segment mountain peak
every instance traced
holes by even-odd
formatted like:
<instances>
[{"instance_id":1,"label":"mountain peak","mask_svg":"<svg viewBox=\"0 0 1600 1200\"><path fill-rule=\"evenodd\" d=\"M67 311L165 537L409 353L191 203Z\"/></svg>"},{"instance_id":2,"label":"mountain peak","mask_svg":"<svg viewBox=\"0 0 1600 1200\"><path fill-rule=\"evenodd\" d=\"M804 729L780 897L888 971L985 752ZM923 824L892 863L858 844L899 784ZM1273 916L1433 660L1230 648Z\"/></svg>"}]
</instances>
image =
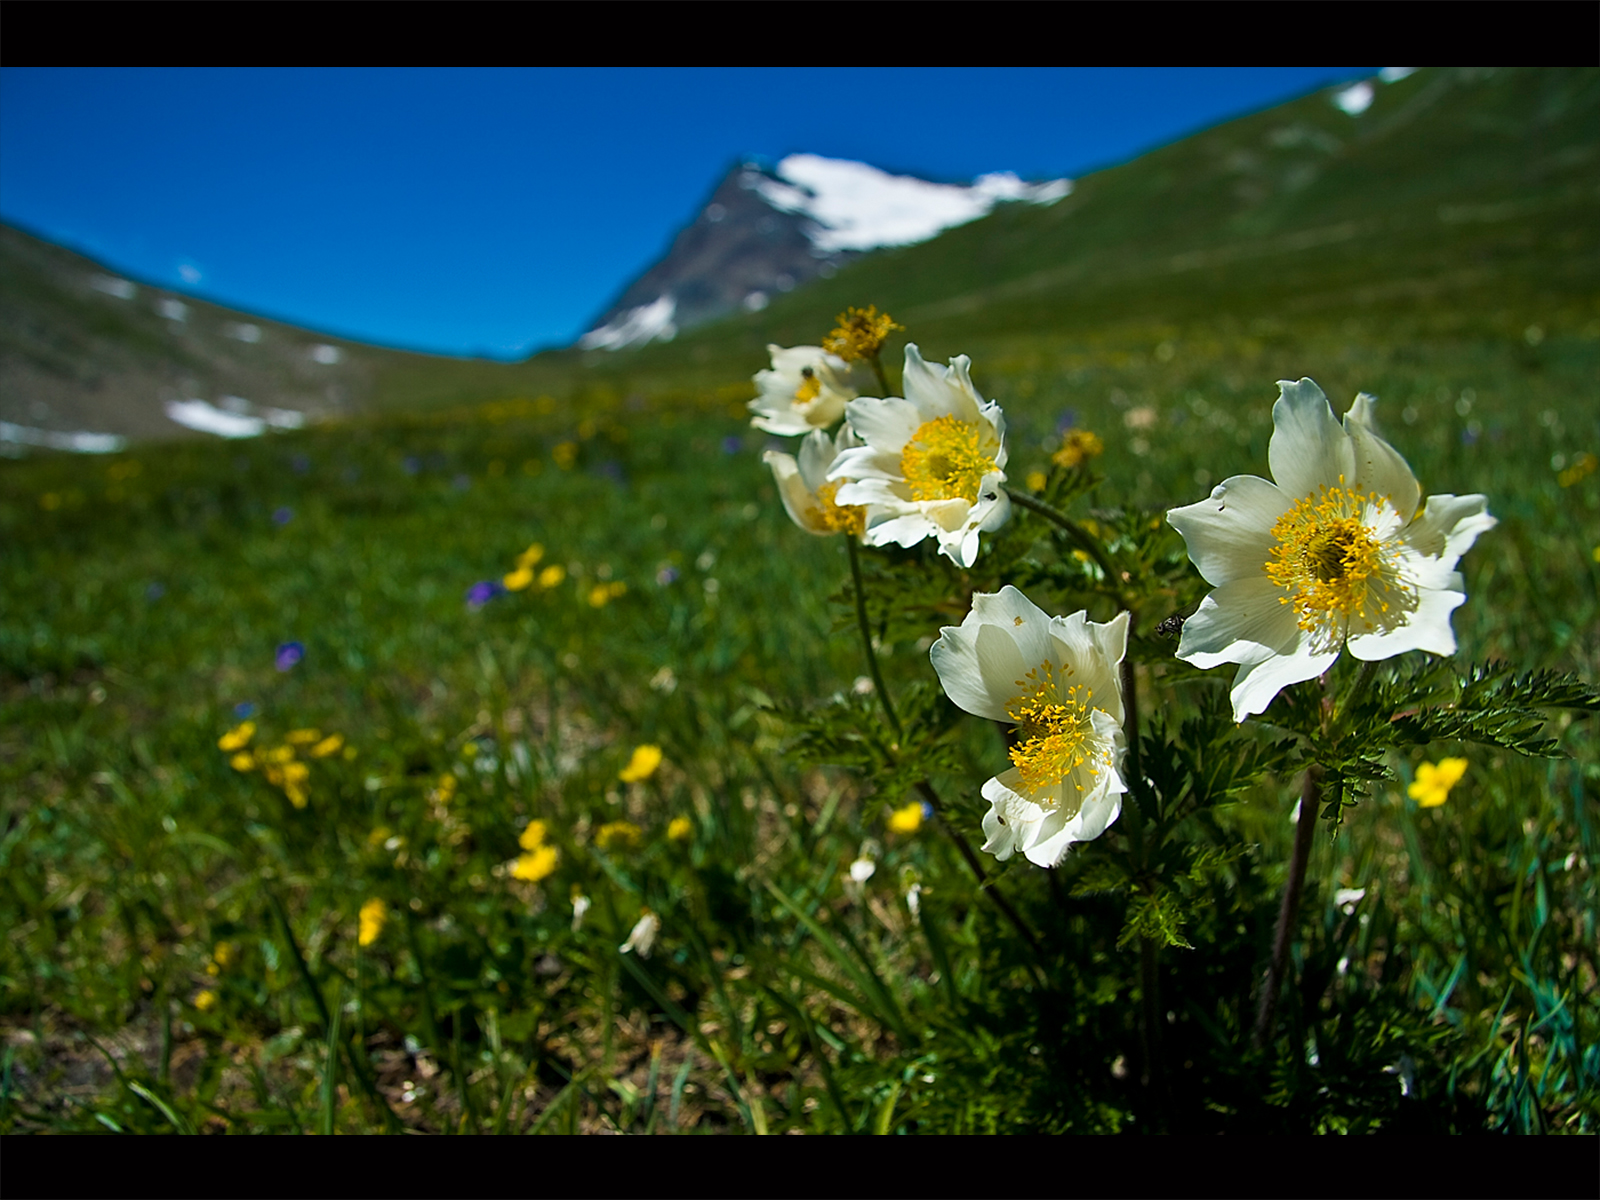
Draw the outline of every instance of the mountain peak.
<instances>
[{"instance_id":1,"label":"mountain peak","mask_svg":"<svg viewBox=\"0 0 1600 1200\"><path fill-rule=\"evenodd\" d=\"M727 174L695 219L679 233L667 255L634 281L578 342L581 349L616 349L674 337L677 332L744 309L761 310L775 292L785 292L815 277L831 275L841 263L878 248L911 245L986 215L999 202L1053 203L1071 192L1072 181L1061 179L1030 185L1008 171L983 175L966 186L889 173L866 163L793 153L770 168L756 162L742 162Z\"/></svg>"}]
</instances>

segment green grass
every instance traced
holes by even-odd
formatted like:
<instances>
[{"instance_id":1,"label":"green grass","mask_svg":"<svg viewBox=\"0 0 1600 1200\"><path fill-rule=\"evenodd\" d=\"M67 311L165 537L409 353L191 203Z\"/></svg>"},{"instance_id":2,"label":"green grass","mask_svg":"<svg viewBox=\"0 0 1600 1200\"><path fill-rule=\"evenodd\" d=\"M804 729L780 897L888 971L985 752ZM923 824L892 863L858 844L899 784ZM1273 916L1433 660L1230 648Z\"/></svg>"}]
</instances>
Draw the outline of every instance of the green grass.
<instances>
[{"instance_id":1,"label":"green grass","mask_svg":"<svg viewBox=\"0 0 1600 1200\"><path fill-rule=\"evenodd\" d=\"M1286 855L1288 779L1251 788L1215 818L1247 846L1185 933L1197 949L1162 952L1162 995L1185 998L1163 1034L1171 1097L1164 1117L1139 1088L1138 952L1117 948L1120 905L1072 886L1104 850L1092 843L1056 874L1013 866L998 883L1046 941L1036 963L931 824L910 837L886 831L889 798L847 771L796 762L781 712L809 709L866 673L846 605L828 600L846 578L840 543L807 537L785 520L751 434L723 399L594 407L584 423L516 404L226 445L155 447L108 461L46 457L7 465L0 480L4 545L4 945L0 997L10 1034L7 1129L465 1129L1022 1129L1594 1127L1596 758L1590 725L1562 730L1568 760L1468 751L1473 767L1443 808L1423 811L1402 798L1411 758L1314 855L1300 970L1328 986L1292 1010L1317 1041L1318 1069L1288 1043L1248 1071L1235 1064ZM1234 332L1220 319L1134 353L1128 332L975 366L980 389L1006 404L1020 481L1064 408L1107 437L1105 505L1161 510L1228 474L1264 471L1271 379L1311 371L1334 393L1378 391L1388 431L1430 490L1485 491L1502 523L1466 559L1469 601L1455 616L1463 655L1596 674L1599 476L1558 473L1600 439L1593 406L1574 405L1600 369L1594 336L1388 342L1377 327ZM303 727L343 734L353 754L313 760L305 809L216 747L248 700L266 746ZM959 723L937 784L965 838L978 838L976 786L1002 754L996 735ZM931 683L925 640L962 615L959 590L928 612L896 615L883 661L893 693ZM537 540L568 578L469 609L463 596ZM1147 710L1177 719L1196 702L1148 631ZM546 820L560 866L536 885L507 877L523 824ZM663 920L649 959L616 953L646 906ZM637 744L661 745L665 765L644 784L616 779ZM377 896L391 916L376 944L356 945L357 909ZM623 819L640 827L640 846L599 849L598 828ZM1336 887L1367 887L1361 922L1345 920L1330 898ZM868 842L879 869L863 888L845 870ZM273 652L289 640L305 645L302 663L280 673ZM1311 1070L1343 1081L1335 1100L1313 1098ZM1404 1106L1394 1074L1405 1061L1422 1102ZM601 608L587 598L602 579L627 585ZM665 838L674 816L691 819L687 841ZM569 470L551 454L561 442L578 448ZM592 902L574 931L573 890ZM233 957L207 975L219 942ZM1168 602L1193 602L1192 577ZM920 922L904 899L920 883Z\"/></svg>"}]
</instances>

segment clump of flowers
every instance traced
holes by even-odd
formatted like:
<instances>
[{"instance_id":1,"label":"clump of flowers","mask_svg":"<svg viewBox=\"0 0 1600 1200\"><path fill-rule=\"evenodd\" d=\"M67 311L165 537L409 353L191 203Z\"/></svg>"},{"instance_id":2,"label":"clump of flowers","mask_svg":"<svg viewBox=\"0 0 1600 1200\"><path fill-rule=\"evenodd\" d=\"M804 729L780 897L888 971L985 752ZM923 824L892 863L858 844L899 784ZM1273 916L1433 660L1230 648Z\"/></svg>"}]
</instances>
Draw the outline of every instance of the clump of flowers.
<instances>
[{"instance_id":1,"label":"clump of flowers","mask_svg":"<svg viewBox=\"0 0 1600 1200\"><path fill-rule=\"evenodd\" d=\"M1466 599L1456 563L1482 532L1495 526L1484 496L1434 495L1423 502L1421 488L1403 458L1372 429L1370 396L1358 396L1340 427L1324 394L1310 379L1281 383L1268 455L1275 482L1239 475L1219 483L1207 500L1168 512L1168 520L1183 536L1196 569L1216 588L1184 625L1178 657L1206 669L1229 662L1241 665L1231 693L1236 721L1264 711L1282 687L1318 676L1331 666L1345 647L1359 660L1379 661L1416 648L1447 656L1457 648L1449 614Z\"/></svg>"},{"instance_id":2,"label":"clump of flowers","mask_svg":"<svg viewBox=\"0 0 1600 1200\"><path fill-rule=\"evenodd\" d=\"M988 839L983 848L1003 861L1019 851L1038 866L1058 865L1073 843L1095 839L1118 817L1126 787L1120 773L1125 748L1122 697L1116 669L1126 652L1128 613L1103 624L1090 621L1084 611L1065 617L1051 617L1009 585L998 593L974 595L972 609L959 627L945 627L929 654L946 694L960 708L975 715L1016 726L1011 768L984 784L981 795L992 805L982 824Z\"/></svg>"},{"instance_id":3,"label":"clump of flowers","mask_svg":"<svg viewBox=\"0 0 1600 1200\"><path fill-rule=\"evenodd\" d=\"M643 840L643 831L638 825L626 820L604 823L596 832L595 842L598 848L604 851L620 850L629 851L638 849Z\"/></svg>"},{"instance_id":4,"label":"clump of flowers","mask_svg":"<svg viewBox=\"0 0 1600 1200\"><path fill-rule=\"evenodd\" d=\"M834 330L823 340L823 349L847 362L873 359L877 357L890 333L895 330L903 330L904 326L895 323L887 313L880 314L874 305L863 308L849 307L845 313L839 315Z\"/></svg>"},{"instance_id":5,"label":"clump of flowers","mask_svg":"<svg viewBox=\"0 0 1600 1200\"><path fill-rule=\"evenodd\" d=\"M1101 437L1086 429L1071 429L1064 437L1061 447L1052 454L1052 462L1063 468L1074 468L1103 453L1104 445Z\"/></svg>"},{"instance_id":6,"label":"clump of flowers","mask_svg":"<svg viewBox=\"0 0 1600 1200\"><path fill-rule=\"evenodd\" d=\"M1415 778L1408 788L1408 795L1424 808L1442 806L1446 801L1450 791L1463 777L1469 765L1467 758L1447 757L1434 764L1425 761L1418 766Z\"/></svg>"},{"instance_id":7,"label":"clump of flowers","mask_svg":"<svg viewBox=\"0 0 1600 1200\"><path fill-rule=\"evenodd\" d=\"M759 395L747 405L753 415L752 424L758 429L781 436L795 436L834 426L843 416L846 403L859 395L861 381L846 360L815 345L784 348L774 345L768 347L773 367L756 373L754 380Z\"/></svg>"},{"instance_id":8,"label":"clump of flowers","mask_svg":"<svg viewBox=\"0 0 1600 1200\"><path fill-rule=\"evenodd\" d=\"M388 918L387 904L380 898L372 897L361 906L358 917L358 946L365 947L374 944L380 936Z\"/></svg>"},{"instance_id":9,"label":"clump of flowers","mask_svg":"<svg viewBox=\"0 0 1600 1200\"><path fill-rule=\"evenodd\" d=\"M532 820L519 837L519 845L524 852L514 862L511 869L513 878L526 882L539 882L554 872L560 857L558 848L546 842L547 824L541 820Z\"/></svg>"},{"instance_id":10,"label":"clump of flowers","mask_svg":"<svg viewBox=\"0 0 1600 1200\"><path fill-rule=\"evenodd\" d=\"M642 744L634 749L628 763L618 774L618 780L627 783L642 782L654 774L663 760L663 754L660 746L652 744Z\"/></svg>"},{"instance_id":11,"label":"clump of flowers","mask_svg":"<svg viewBox=\"0 0 1600 1200\"><path fill-rule=\"evenodd\" d=\"M868 508L860 505L840 505L836 500L838 491L848 481L829 478L829 472L842 452L861 447L862 443L846 425L834 436L820 430L808 434L801 444L798 457L771 450L764 452L763 459L772 471L785 510L799 527L817 536L831 536L842 532L860 540L866 533Z\"/></svg>"},{"instance_id":12,"label":"clump of flowers","mask_svg":"<svg viewBox=\"0 0 1600 1200\"><path fill-rule=\"evenodd\" d=\"M867 507L865 542L873 546L892 544L908 547L933 536L943 553L959 566L970 567L976 559L980 532L998 528L1009 517L1010 503L1004 487L1007 452L1004 441L1005 421L998 404L983 400L970 381L970 359L957 355L946 369L925 364L915 343L906 346L903 379L904 398L861 398L847 406L847 419L863 446L839 452L827 478L842 481L833 502Z\"/></svg>"}]
</instances>

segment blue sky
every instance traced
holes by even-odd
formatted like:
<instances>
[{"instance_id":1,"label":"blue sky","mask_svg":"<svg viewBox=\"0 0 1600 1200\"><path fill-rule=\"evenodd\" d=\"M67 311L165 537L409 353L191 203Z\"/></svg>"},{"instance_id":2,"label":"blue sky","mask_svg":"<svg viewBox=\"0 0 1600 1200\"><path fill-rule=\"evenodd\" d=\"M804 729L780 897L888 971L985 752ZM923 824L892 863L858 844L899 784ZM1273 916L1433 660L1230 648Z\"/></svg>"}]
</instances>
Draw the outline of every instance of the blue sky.
<instances>
[{"instance_id":1,"label":"blue sky","mask_svg":"<svg viewBox=\"0 0 1600 1200\"><path fill-rule=\"evenodd\" d=\"M1225 119L1375 71L1374 67L1242 69L662 69L454 70L0 69L0 217L83 251L141 279L334 334L435 352L512 358L575 339L631 278L657 258L735 160L805 151L952 182L1007 169L1029 178L1078 176Z\"/></svg>"}]
</instances>

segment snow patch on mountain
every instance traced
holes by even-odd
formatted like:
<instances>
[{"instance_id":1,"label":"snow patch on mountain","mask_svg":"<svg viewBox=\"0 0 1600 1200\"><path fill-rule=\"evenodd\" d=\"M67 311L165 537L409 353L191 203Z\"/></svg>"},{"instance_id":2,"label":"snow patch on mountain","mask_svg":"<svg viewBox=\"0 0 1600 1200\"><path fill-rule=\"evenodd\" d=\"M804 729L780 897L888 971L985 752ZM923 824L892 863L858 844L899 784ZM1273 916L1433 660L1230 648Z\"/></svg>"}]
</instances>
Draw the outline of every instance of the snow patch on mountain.
<instances>
[{"instance_id":1,"label":"snow patch on mountain","mask_svg":"<svg viewBox=\"0 0 1600 1200\"><path fill-rule=\"evenodd\" d=\"M806 215L814 224L805 231L815 246L824 252L855 251L913 244L930 239L942 231L984 217L1000 201L1022 201L1049 205L1070 193L1073 184L1065 178L1031 186L1009 171L982 175L969 186L936 183L914 177L891 174L865 163L831 159L809 154L793 154L778 162L774 177L750 170L741 181L780 211Z\"/></svg>"},{"instance_id":2,"label":"snow patch on mountain","mask_svg":"<svg viewBox=\"0 0 1600 1200\"><path fill-rule=\"evenodd\" d=\"M577 343L580 349L602 349L615 350L656 340L669 341L676 337L677 329L673 321L676 305L674 297L668 293L647 304L629 309L611 322L582 336Z\"/></svg>"}]
</instances>

